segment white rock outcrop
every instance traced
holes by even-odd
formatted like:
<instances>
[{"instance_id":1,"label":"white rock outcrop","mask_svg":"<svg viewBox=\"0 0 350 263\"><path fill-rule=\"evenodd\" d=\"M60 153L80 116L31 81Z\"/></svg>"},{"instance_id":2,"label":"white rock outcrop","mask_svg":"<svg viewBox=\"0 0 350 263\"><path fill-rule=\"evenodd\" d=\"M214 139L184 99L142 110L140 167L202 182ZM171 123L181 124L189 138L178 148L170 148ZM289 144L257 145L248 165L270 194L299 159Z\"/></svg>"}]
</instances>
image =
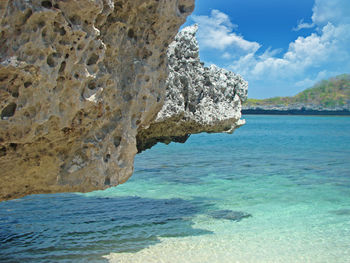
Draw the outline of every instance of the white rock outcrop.
<instances>
[{"instance_id":1,"label":"white rock outcrop","mask_svg":"<svg viewBox=\"0 0 350 263\"><path fill-rule=\"evenodd\" d=\"M174 42L170 44L168 51L169 74L166 87L166 94L163 107L158 114L156 120L151 124L149 128L138 132L138 147L139 151L152 147L155 143L160 142L168 143L172 141L179 142L185 142L190 134L205 132L226 132L230 133L245 123L241 118L241 114L242 102L247 99L247 95L248 83L239 75L212 65L209 68L204 66L200 60L198 43L195 36L198 28L195 24L194 26L187 27L177 34Z\"/></svg>"}]
</instances>

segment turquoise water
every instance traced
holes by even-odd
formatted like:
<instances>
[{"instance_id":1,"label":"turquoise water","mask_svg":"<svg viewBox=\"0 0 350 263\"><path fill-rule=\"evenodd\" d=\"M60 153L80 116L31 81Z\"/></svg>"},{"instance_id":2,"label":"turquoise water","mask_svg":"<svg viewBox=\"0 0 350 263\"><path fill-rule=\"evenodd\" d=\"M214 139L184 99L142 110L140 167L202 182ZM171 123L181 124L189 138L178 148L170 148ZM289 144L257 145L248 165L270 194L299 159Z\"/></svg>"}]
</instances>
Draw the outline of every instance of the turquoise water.
<instances>
[{"instance_id":1,"label":"turquoise water","mask_svg":"<svg viewBox=\"0 0 350 263\"><path fill-rule=\"evenodd\" d=\"M16 200L0 203L0 262L105 262L109 260L113 262L350 262L350 117L262 116L245 116L247 124L232 135L222 134L202 134L193 136L184 144L159 145L137 156L135 163L135 174L126 184L103 191L84 194L35 195Z\"/></svg>"}]
</instances>

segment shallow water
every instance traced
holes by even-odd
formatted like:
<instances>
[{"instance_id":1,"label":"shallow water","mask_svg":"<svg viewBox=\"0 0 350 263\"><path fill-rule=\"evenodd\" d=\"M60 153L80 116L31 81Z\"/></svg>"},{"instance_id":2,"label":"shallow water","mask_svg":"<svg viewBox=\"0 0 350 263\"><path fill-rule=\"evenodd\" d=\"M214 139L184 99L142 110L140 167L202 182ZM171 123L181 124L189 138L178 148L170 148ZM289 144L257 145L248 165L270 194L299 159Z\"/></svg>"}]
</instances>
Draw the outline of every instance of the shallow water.
<instances>
[{"instance_id":1,"label":"shallow water","mask_svg":"<svg viewBox=\"0 0 350 263\"><path fill-rule=\"evenodd\" d=\"M220 134L202 134L193 136L184 144L159 145L137 156L135 163L135 174L126 184L106 190L85 194L65 194L29 196L21 199L0 203L0 262L106 262L107 258L113 262L350 262L350 117L262 116L246 116L247 124L232 135Z\"/></svg>"}]
</instances>

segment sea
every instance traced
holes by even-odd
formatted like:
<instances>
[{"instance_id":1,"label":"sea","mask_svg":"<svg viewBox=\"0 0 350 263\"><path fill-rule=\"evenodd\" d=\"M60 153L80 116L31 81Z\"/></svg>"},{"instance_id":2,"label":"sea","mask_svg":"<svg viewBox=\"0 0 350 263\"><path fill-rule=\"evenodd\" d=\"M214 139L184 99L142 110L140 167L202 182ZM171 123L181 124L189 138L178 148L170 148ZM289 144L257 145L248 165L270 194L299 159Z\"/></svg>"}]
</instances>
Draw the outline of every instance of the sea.
<instances>
[{"instance_id":1,"label":"sea","mask_svg":"<svg viewBox=\"0 0 350 263\"><path fill-rule=\"evenodd\" d=\"M280 116L246 115L246 124L231 134L193 134L185 144L172 143L168 145L160 144L136 156L134 174L128 182L115 188L83 194L79 193L35 195L0 203L0 262L115 262L150 263L167 262L171 263L274 262L350 262L350 117L304 116Z\"/></svg>"}]
</instances>

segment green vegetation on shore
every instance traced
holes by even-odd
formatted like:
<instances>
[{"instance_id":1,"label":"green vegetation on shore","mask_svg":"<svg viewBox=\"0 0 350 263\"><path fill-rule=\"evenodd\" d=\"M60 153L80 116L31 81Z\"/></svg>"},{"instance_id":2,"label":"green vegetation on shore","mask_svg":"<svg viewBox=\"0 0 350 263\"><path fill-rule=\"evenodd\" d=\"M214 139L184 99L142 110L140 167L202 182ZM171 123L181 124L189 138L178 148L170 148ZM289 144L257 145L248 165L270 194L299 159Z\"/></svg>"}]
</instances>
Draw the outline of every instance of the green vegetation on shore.
<instances>
[{"instance_id":1,"label":"green vegetation on shore","mask_svg":"<svg viewBox=\"0 0 350 263\"><path fill-rule=\"evenodd\" d=\"M292 97L277 97L265 99L248 99L244 104L245 107L267 106L270 105L282 105L287 107L294 104L315 105L327 108L342 107L350 104L350 74L343 74L320 82L316 84L311 88L305 90Z\"/></svg>"}]
</instances>

